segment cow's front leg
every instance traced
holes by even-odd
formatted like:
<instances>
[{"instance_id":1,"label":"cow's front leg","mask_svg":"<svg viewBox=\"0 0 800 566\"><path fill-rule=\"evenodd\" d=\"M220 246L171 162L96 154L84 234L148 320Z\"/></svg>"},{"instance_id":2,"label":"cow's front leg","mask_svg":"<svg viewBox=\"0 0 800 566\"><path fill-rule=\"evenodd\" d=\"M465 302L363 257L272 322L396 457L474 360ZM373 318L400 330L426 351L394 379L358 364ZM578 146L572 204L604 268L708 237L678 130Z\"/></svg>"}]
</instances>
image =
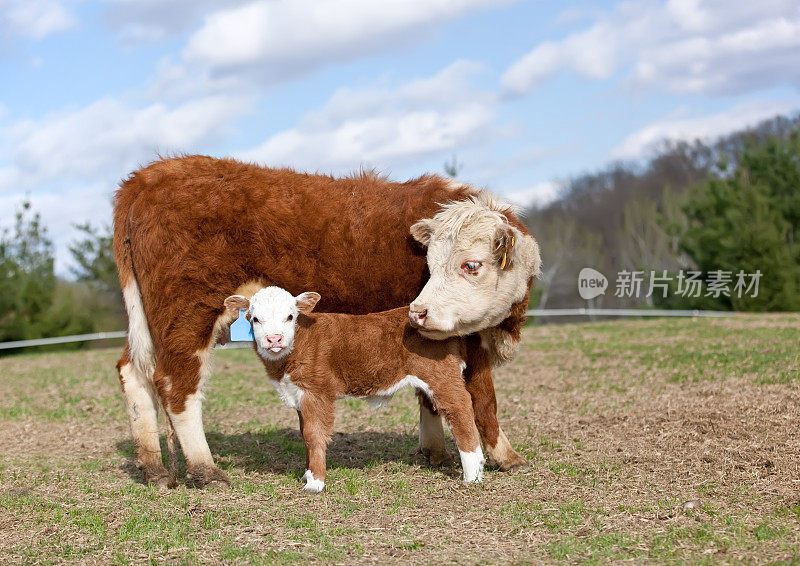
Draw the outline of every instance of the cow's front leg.
<instances>
[{"instance_id":1,"label":"cow's front leg","mask_svg":"<svg viewBox=\"0 0 800 566\"><path fill-rule=\"evenodd\" d=\"M525 459L513 449L499 425L497 418L497 405L491 370L491 362L487 352L481 345L479 335L471 335L466 339L467 357L467 367L464 372L466 387L471 396L476 425L489 460L502 470L506 471L528 463Z\"/></svg>"},{"instance_id":2,"label":"cow's front leg","mask_svg":"<svg viewBox=\"0 0 800 566\"><path fill-rule=\"evenodd\" d=\"M431 466L439 466L452 458L446 448L444 431L441 416L434 408L429 398L421 392L417 392L420 409L419 432L419 450L428 460Z\"/></svg>"},{"instance_id":3,"label":"cow's front leg","mask_svg":"<svg viewBox=\"0 0 800 566\"><path fill-rule=\"evenodd\" d=\"M187 466L187 474L193 486L203 488L215 488L226 487L229 483L227 476L215 464L205 436L202 418L202 385L210 373L210 357L206 355L197 355L185 360L181 363L174 362L165 365L174 369L171 375L163 371L161 358L157 363L155 380L165 402L166 410L179 441Z\"/></svg>"}]
</instances>

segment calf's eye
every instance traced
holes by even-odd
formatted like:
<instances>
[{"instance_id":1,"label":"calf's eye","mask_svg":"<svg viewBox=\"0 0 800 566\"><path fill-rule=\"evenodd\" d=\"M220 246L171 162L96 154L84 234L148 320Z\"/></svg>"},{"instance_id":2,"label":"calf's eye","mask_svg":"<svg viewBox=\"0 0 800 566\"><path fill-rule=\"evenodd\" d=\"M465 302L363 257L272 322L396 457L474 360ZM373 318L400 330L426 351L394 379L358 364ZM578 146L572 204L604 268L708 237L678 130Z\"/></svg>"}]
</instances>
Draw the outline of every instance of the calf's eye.
<instances>
[{"instance_id":1,"label":"calf's eye","mask_svg":"<svg viewBox=\"0 0 800 566\"><path fill-rule=\"evenodd\" d=\"M257 317L253 317L252 319L252 323L257 324L259 321Z\"/></svg>"},{"instance_id":2,"label":"calf's eye","mask_svg":"<svg viewBox=\"0 0 800 566\"><path fill-rule=\"evenodd\" d=\"M287 321L289 321L293 320L294 316L291 314L287 317Z\"/></svg>"}]
</instances>

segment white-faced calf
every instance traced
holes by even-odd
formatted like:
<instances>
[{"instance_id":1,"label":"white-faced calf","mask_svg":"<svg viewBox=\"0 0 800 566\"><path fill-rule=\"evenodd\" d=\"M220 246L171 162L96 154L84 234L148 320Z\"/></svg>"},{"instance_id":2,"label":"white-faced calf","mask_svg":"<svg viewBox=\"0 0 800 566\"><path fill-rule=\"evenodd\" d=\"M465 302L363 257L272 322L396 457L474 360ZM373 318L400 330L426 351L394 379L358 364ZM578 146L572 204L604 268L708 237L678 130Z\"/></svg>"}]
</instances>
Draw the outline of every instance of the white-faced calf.
<instances>
[{"instance_id":1,"label":"white-faced calf","mask_svg":"<svg viewBox=\"0 0 800 566\"><path fill-rule=\"evenodd\" d=\"M312 291L295 296L278 287L267 287L257 292L251 299L238 295L225 298L225 306L232 313L244 308L253 327L255 349L264 363L268 375L285 405L298 410L301 433L306 444L307 456L304 489L317 492L323 490L326 473L326 450L334 425L334 400L343 397L359 397L379 406L388 401L402 387L411 386L429 398L437 410L445 416L452 430L461 459L464 481L470 483L482 480L484 459L474 418L471 399L464 382L462 341L458 338L437 341L426 339L410 326L407 307L366 315L311 313L320 296Z\"/></svg>"}]
</instances>

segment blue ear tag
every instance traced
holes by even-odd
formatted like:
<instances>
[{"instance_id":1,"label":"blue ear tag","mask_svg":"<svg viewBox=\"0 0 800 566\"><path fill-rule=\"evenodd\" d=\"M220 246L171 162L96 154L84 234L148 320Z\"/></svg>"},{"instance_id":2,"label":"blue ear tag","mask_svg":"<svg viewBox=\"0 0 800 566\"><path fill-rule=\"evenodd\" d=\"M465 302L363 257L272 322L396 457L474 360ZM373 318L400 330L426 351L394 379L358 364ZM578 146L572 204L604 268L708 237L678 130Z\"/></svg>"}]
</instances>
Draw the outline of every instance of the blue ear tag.
<instances>
[{"instance_id":1,"label":"blue ear tag","mask_svg":"<svg viewBox=\"0 0 800 566\"><path fill-rule=\"evenodd\" d=\"M245 310L240 309L238 318L230 327L230 338L232 342L244 342L253 341L254 337L251 324L245 317Z\"/></svg>"}]
</instances>

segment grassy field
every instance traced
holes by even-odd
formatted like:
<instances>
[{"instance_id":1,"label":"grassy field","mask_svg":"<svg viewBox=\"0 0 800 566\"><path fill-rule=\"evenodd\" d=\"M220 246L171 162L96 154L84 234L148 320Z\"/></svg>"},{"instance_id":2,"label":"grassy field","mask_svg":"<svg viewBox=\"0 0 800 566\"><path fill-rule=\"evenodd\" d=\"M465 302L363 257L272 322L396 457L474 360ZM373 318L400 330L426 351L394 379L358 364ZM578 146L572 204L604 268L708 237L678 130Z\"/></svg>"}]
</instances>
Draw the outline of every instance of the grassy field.
<instances>
[{"instance_id":1,"label":"grassy field","mask_svg":"<svg viewBox=\"0 0 800 566\"><path fill-rule=\"evenodd\" d=\"M373 413L362 401L340 401L325 493L314 497L300 491L305 454L294 412L280 404L252 350L220 350L207 398L205 423L211 449L233 482L228 491L204 492L183 487L167 492L141 485L132 457L123 402L114 368L119 349L14 355L0 358L0 563L199 563L286 563L310 559L332 563L389 563L696 562L800 563L800 315L774 315L722 319L622 321L528 328L518 360L495 373L501 422L510 440L529 460L530 466L507 473L489 470L481 487L463 487L457 461L433 470L416 454L417 406L411 391L402 392L383 410Z\"/></svg>"}]
</instances>

